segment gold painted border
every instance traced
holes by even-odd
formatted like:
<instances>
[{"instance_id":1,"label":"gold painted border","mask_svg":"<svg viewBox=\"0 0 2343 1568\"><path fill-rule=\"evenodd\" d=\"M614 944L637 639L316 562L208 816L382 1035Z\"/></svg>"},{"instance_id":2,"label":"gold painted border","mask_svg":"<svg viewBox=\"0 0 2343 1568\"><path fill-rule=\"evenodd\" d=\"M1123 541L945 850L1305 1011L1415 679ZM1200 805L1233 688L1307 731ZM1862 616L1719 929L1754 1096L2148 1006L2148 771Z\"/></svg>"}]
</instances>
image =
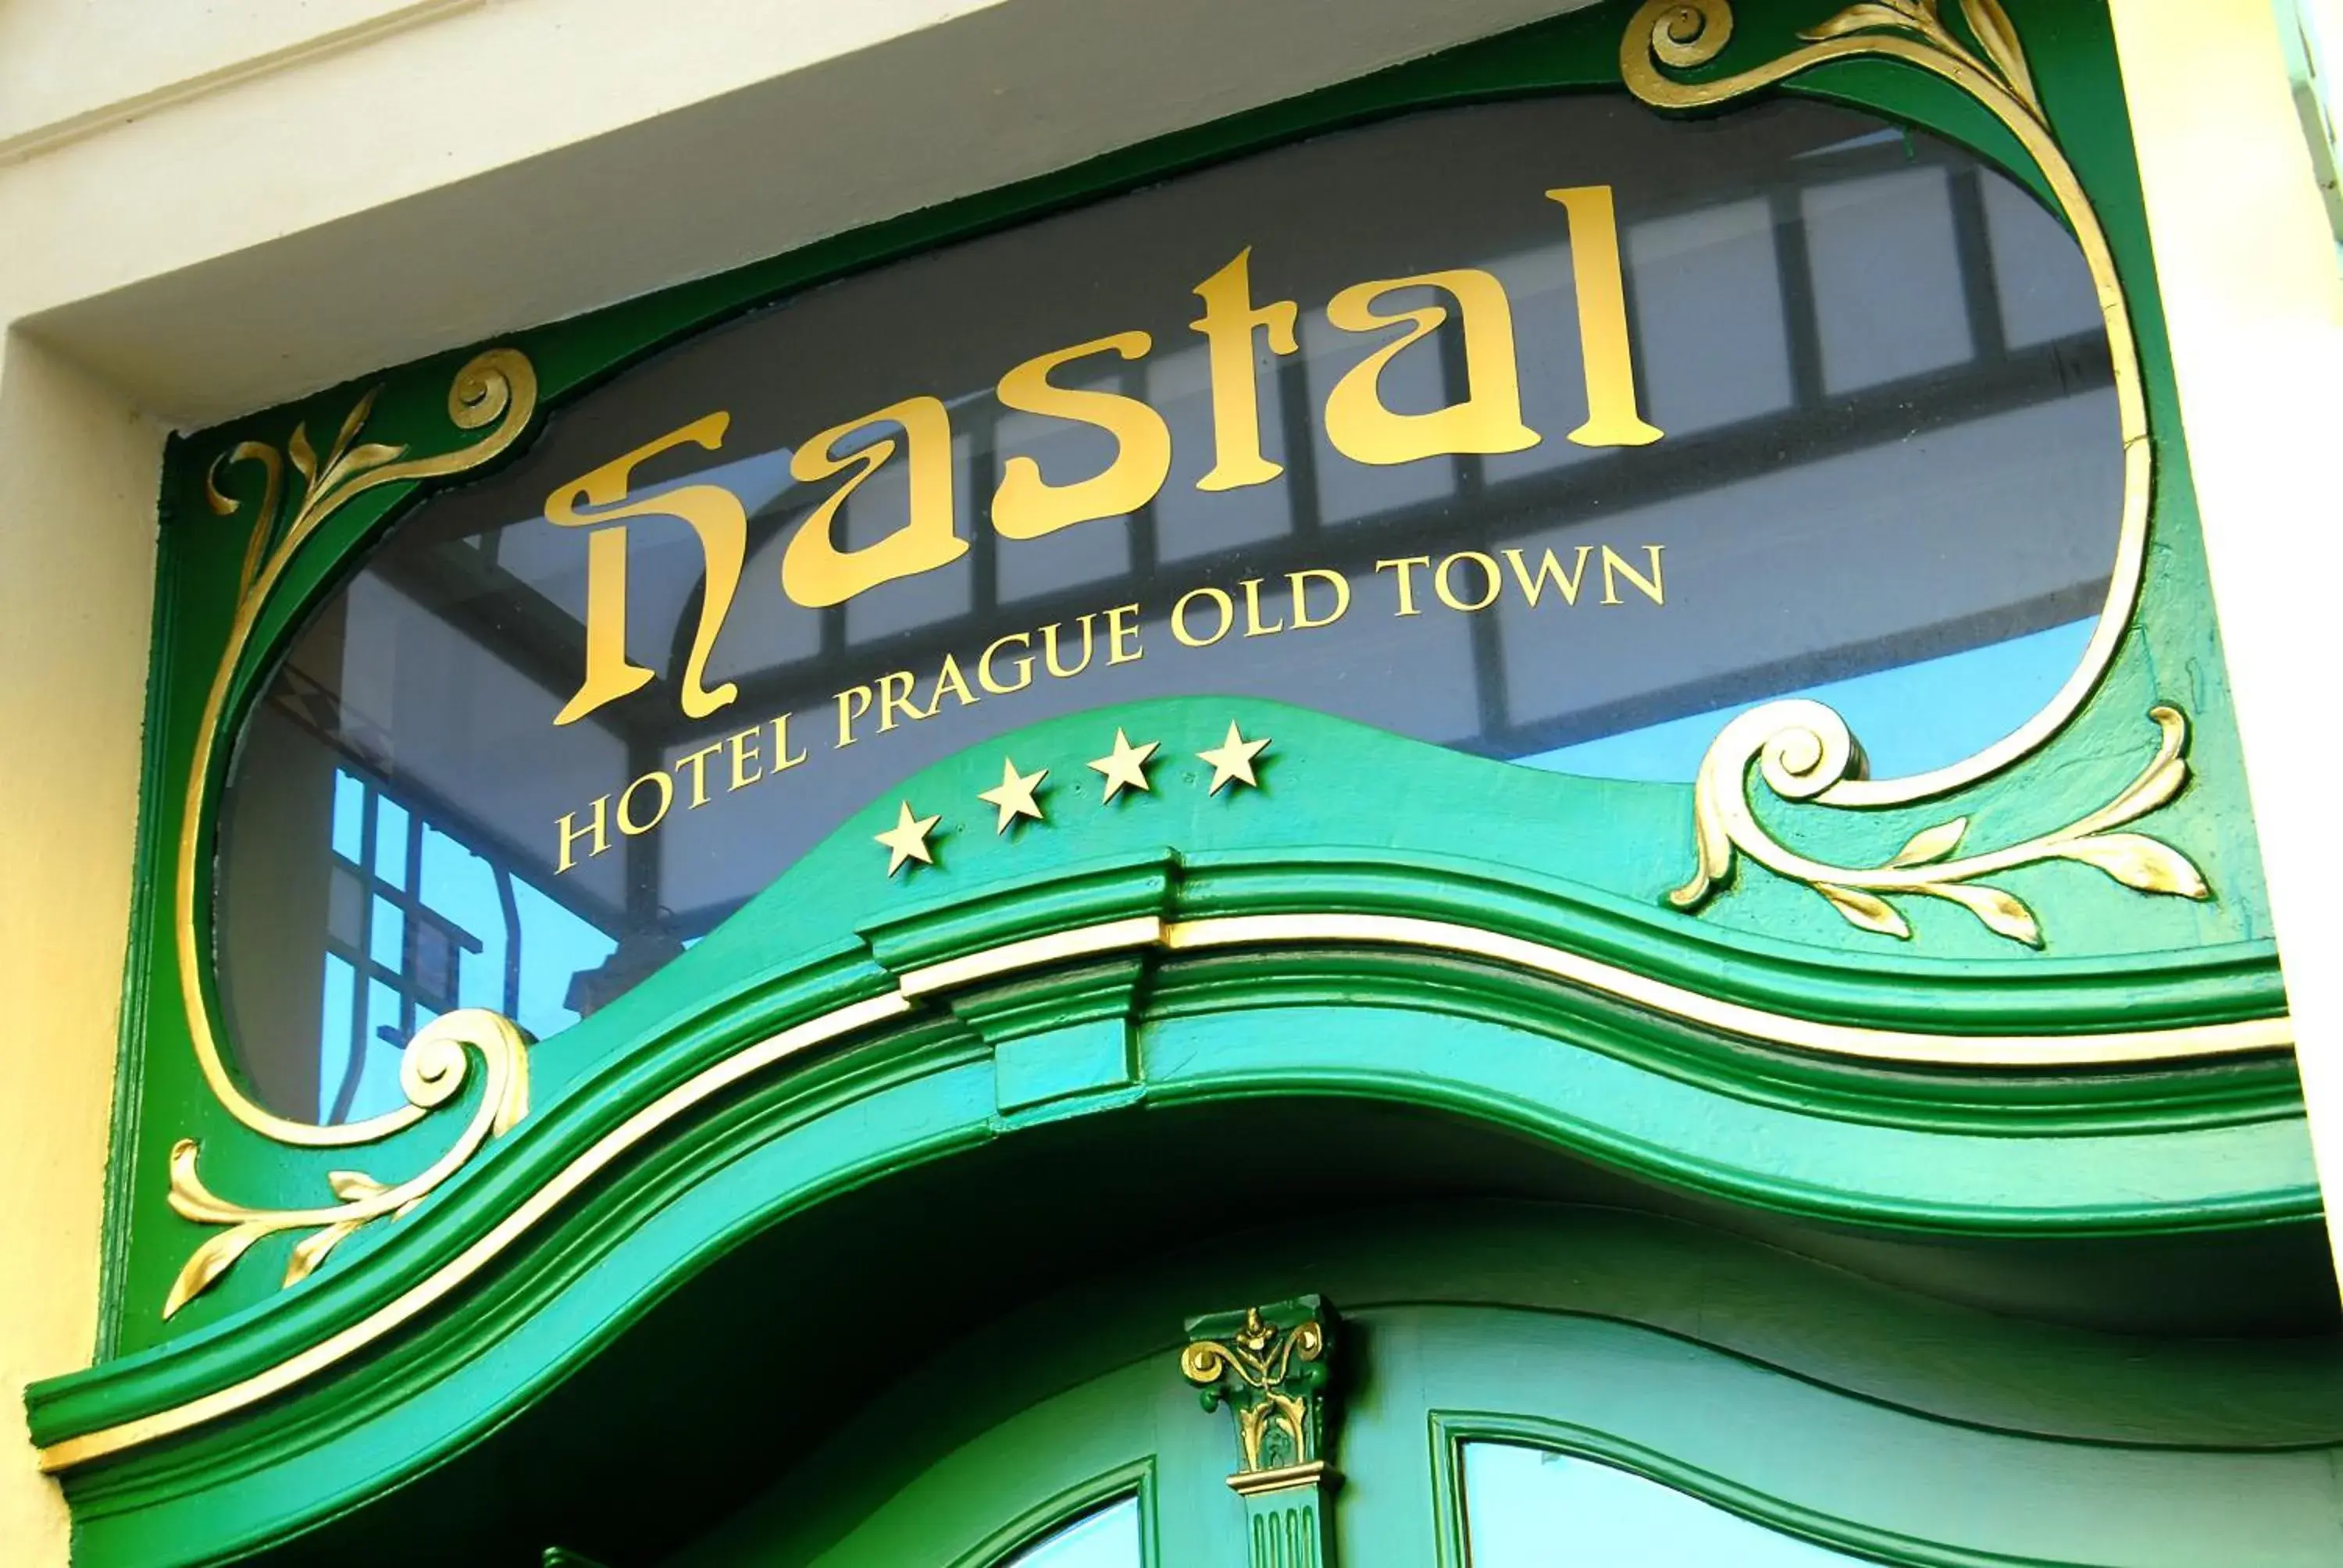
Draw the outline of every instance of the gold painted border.
<instances>
[{"instance_id":1,"label":"gold painted border","mask_svg":"<svg viewBox=\"0 0 2343 1568\"><path fill-rule=\"evenodd\" d=\"M1893 61L1940 78L1977 104L2015 137L2044 179L2084 256L2106 329L2117 405L2125 477L2117 552L2107 598L2080 662L2047 704L2010 733L1964 759L1934 769L1891 779L1871 779L1850 768L1798 797L1825 805L1858 809L1892 806L1934 798L1990 776L2036 750L2077 715L2107 673L2130 628L2144 583L2156 465L2138 345L2114 254L2096 208L2060 146L2034 87L2013 28L2003 18L2004 48L1974 55L1943 28L1934 0L1850 6L1830 24L1798 35L1798 47L1749 69L1692 84L1666 74L1708 65L1720 55L1735 31L1733 0L1647 0L1626 25L1620 58L1623 83L1633 96L1653 108L1680 112L1725 107L1830 62L1870 57Z\"/></svg>"},{"instance_id":2,"label":"gold painted border","mask_svg":"<svg viewBox=\"0 0 2343 1568\"><path fill-rule=\"evenodd\" d=\"M243 1091L221 1049L208 960L211 921L203 903L205 852L211 843L217 768L228 725L247 716L250 704L230 712L236 676L273 595L301 549L342 506L367 489L461 474L501 456L526 432L538 407L535 366L518 348L498 347L478 354L457 371L446 399L448 421L458 432L483 432L469 444L432 457L410 457L405 445L358 444L381 389L378 386L359 398L321 460L300 424L283 450L249 439L229 449L205 477L210 506L221 517L236 516L239 505L218 488L218 467L247 462L262 468L266 484L252 522L233 618L197 725L187 770L175 869L175 956L185 1020L196 1061L215 1099L241 1124L279 1143L307 1148L349 1147L383 1139L418 1122L435 1105L417 1101L355 1123L322 1124L297 1121L270 1111ZM305 486L289 519L279 518L287 457Z\"/></svg>"},{"instance_id":3,"label":"gold painted border","mask_svg":"<svg viewBox=\"0 0 2343 1568\"><path fill-rule=\"evenodd\" d=\"M597 1175L685 1112L768 1067L861 1030L910 1015L914 999L1101 953L1157 948L1172 951L1363 944L1463 955L1512 967L1763 1044L1786 1043L1823 1054L1875 1061L2014 1069L2180 1061L2284 1049L2293 1044L2288 1017L2089 1035L1962 1036L1884 1030L1799 1019L1709 997L1552 946L1454 921L1349 913L1292 913L1164 921L1154 916L1128 918L1029 939L905 971L894 990L841 1007L763 1039L699 1072L628 1116L447 1264L376 1311L263 1372L169 1409L61 1441L40 1451L40 1469L53 1474L192 1430L283 1392L384 1338L452 1294Z\"/></svg>"}]
</instances>

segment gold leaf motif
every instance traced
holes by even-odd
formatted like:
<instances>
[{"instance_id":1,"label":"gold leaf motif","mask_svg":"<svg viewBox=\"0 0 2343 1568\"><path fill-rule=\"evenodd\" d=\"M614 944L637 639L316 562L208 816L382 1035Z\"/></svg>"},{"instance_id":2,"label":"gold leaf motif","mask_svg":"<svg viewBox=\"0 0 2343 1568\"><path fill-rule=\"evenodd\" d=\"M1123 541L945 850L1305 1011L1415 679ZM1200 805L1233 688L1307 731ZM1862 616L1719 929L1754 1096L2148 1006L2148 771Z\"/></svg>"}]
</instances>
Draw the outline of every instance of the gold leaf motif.
<instances>
[{"instance_id":1,"label":"gold leaf motif","mask_svg":"<svg viewBox=\"0 0 2343 1568\"><path fill-rule=\"evenodd\" d=\"M289 1287L307 1278L340 1241L355 1231L360 1221L345 1220L325 1227L305 1237L292 1248L283 1284Z\"/></svg>"},{"instance_id":2,"label":"gold leaf motif","mask_svg":"<svg viewBox=\"0 0 2343 1568\"><path fill-rule=\"evenodd\" d=\"M2060 856L2097 867L2119 882L2139 890L2203 900L2210 892L2198 869L2183 853L2156 839L2134 832L2095 835L2061 845L2053 851Z\"/></svg>"},{"instance_id":3,"label":"gold leaf motif","mask_svg":"<svg viewBox=\"0 0 2343 1568\"><path fill-rule=\"evenodd\" d=\"M1886 29L1901 31L1926 27L1935 21L1933 14L1920 13L1911 6L1875 0L1861 0L1812 28L1803 31L1799 36L1809 41L1822 41L1862 31Z\"/></svg>"},{"instance_id":4,"label":"gold leaf motif","mask_svg":"<svg viewBox=\"0 0 2343 1568\"><path fill-rule=\"evenodd\" d=\"M356 447L344 455L339 466L344 476L353 476L378 467L401 457L405 447L379 443L368 443Z\"/></svg>"},{"instance_id":5,"label":"gold leaf motif","mask_svg":"<svg viewBox=\"0 0 2343 1568\"><path fill-rule=\"evenodd\" d=\"M1903 868L1925 864L1942 859L1957 848L1967 829L1968 818L1962 816L1922 830L1913 836L1888 863L1891 867Z\"/></svg>"},{"instance_id":6,"label":"gold leaf motif","mask_svg":"<svg viewBox=\"0 0 2343 1568\"><path fill-rule=\"evenodd\" d=\"M237 1226L209 1238L192 1253L176 1279L166 1302L163 1315L167 1319L187 1302L218 1280L267 1229L263 1226L250 1223Z\"/></svg>"},{"instance_id":7,"label":"gold leaf motif","mask_svg":"<svg viewBox=\"0 0 2343 1568\"><path fill-rule=\"evenodd\" d=\"M1962 0L1963 15L1970 29L2002 77L2015 94L2039 116L2041 106L2014 26L1999 0Z\"/></svg>"},{"instance_id":8,"label":"gold leaf motif","mask_svg":"<svg viewBox=\"0 0 2343 1568\"><path fill-rule=\"evenodd\" d=\"M385 1184L361 1172L350 1171L334 1171L327 1173L327 1184L337 1197L347 1201L361 1200L376 1196L388 1190Z\"/></svg>"},{"instance_id":9,"label":"gold leaf motif","mask_svg":"<svg viewBox=\"0 0 2343 1568\"><path fill-rule=\"evenodd\" d=\"M2042 944L2042 933L2036 919L2025 902L2003 890L1981 884L1931 884L1917 890L1962 905L1991 930L2001 936L2038 949Z\"/></svg>"},{"instance_id":10,"label":"gold leaf motif","mask_svg":"<svg viewBox=\"0 0 2343 1568\"><path fill-rule=\"evenodd\" d=\"M307 437L305 423L297 427L287 444L287 450L293 466L303 477L305 480L314 484L317 476L317 465L316 455Z\"/></svg>"},{"instance_id":11,"label":"gold leaf motif","mask_svg":"<svg viewBox=\"0 0 2343 1568\"><path fill-rule=\"evenodd\" d=\"M377 387L368 390L359 398L347 414L333 443L332 455L337 458L355 438L368 419L380 391Z\"/></svg>"},{"instance_id":12,"label":"gold leaf motif","mask_svg":"<svg viewBox=\"0 0 2343 1568\"><path fill-rule=\"evenodd\" d=\"M1911 930L1902 916L1882 899L1865 891L1825 882L1817 882L1813 885L1849 922L1862 929L1898 938L1909 938Z\"/></svg>"}]
</instances>

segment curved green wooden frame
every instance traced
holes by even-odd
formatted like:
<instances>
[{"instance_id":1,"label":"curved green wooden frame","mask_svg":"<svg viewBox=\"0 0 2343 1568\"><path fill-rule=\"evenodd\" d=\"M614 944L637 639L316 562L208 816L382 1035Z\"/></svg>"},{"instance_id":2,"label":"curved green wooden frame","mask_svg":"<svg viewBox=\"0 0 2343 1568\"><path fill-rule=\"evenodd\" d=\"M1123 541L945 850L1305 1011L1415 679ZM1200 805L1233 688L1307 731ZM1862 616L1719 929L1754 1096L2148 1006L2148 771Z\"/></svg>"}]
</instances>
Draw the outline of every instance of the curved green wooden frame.
<instances>
[{"instance_id":1,"label":"curved green wooden frame","mask_svg":"<svg viewBox=\"0 0 2343 1568\"><path fill-rule=\"evenodd\" d=\"M385 1442L408 1473L445 1458L584 1361L630 1312L744 1235L890 1171L1053 1121L1127 1108L1299 1094L1373 1097L1483 1120L1659 1181L1768 1212L1923 1234L2075 1237L2308 1226L2318 1202L2291 1062L2279 1054L2149 1070L1985 1073L1899 1069L1766 1049L1486 961L1338 944L1300 955L1121 953L1072 976L1020 977L781 1072L669 1129L378 1355L309 1380L266 1405L70 1477L93 1563L178 1560L177 1540L255 1543L347 1506ZM1850 931L1802 890L1756 881L1697 921L1656 907L1688 853L1689 789L1554 779L1423 747L1317 715L1244 702L1276 738L1262 796L1173 806L1167 789L1038 857L968 832L949 845L945 872L904 894L869 863L878 809L858 818L681 962L535 1053L538 1111L412 1218L356 1235L316 1280L280 1295L266 1262L249 1264L162 1331L146 1312L197 1234L163 1207L165 1152L178 1135L202 1138L208 1178L236 1193L313 1192L338 1154L283 1149L242 1131L204 1092L176 1019L167 900L143 876L125 1020L104 1349L115 1360L32 1391L35 1439L48 1445L237 1388L428 1280L628 1114L755 1040L891 989L909 970L1003 940L1131 915L1173 920L1276 911L1431 914L1532 940L1795 1018L1943 1032L2064 1035L2267 1019L2283 1010L2183 462L2166 441L2152 566L2130 641L2097 697L2025 780L1996 779L1957 798L1980 820L2045 820L2097 785L2062 760L2128 757L2165 668L2196 681L2195 785L2158 819L2222 890L2212 907L2137 900L2086 874L2051 897L2083 934L2058 957L2015 956L1950 910L1921 957ZM1585 13L518 338L557 405L674 341L781 292L1238 153L1406 108L1614 82L1623 5ZM200 476L235 440L340 418L350 389L173 443L140 864L164 866L208 658L220 646L242 544L203 512ZM2106 218L2135 309L2158 429L2176 420L2105 18L2073 16L2034 62L2056 121ZM230 714L240 712L301 618L415 495L388 486L329 519L257 634ZM1947 87L1872 62L1824 68L1799 88L1916 121L2019 166L2000 128ZM1077 770L1101 723L1144 721L1190 750L1216 739L1232 703L1183 698L1020 730L1016 749ZM1516 865L1494 866L1468 832L1403 811L1359 780L1402 776L1421 791L1462 790L1547 830ZM1087 1084L1049 1065L1035 1004L1129 1030L1127 1080ZM385 428L435 430L453 355L392 376L375 416ZM788 1175L754 1197L716 1181L688 1227L653 1211L728 1158ZM425 1385L494 1342L504 1382L458 1409ZM914 791L971 797L998 760L984 748L921 774ZM1835 826L1853 855L1891 850L1921 818L1892 810ZM1029 1102L998 1082L1003 1045L1063 1081ZM427 1126L368 1151L387 1175L437 1152ZM605 1251L629 1286L585 1290L573 1259ZM234 1502L263 1461L279 1467L266 1501Z\"/></svg>"},{"instance_id":2,"label":"curved green wooden frame","mask_svg":"<svg viewBox=\"0 0 2343 1568\"><path fill-rule=\"evenodd\" d=\"M1216 1478L1228 1462L1228 1434L1179 1396L1172 1322L1189 1292L1232 1302L1307 1277L1343 1292L1359 1342L1334 1451L1344 1481L1333 1509L1342 1568L1463 1568L1454 1444L1474 1436L1528 1442L1614 1463L1774 1528L1867 1558L1919 1568L2036 1568L2080 1563L2189 1568L2255 1548L2290 1548L2272 1564L2318 1564L2343 1540L2326 1473L2343 1449L2335 1402L2343 1366L2331 1348L2162 1343L1995 1319L1845 1275L1773 1249L1646 1217L1533 1204L1354 1215L1303 1239L1292 1223L1057 1294L950 1349L836 1434L820 1457L670 1560L670 1568L803 1561L821 1568L892 1568L917 1518L955 1541L973 1521L1015 1514L1055 1485L1061 1454L1130 1465L1170 1442L1156 1468L1184 1561L1210 1562L1240 1531L1242 1513ZM1979 1519L1976 1498L1943 1477L1996 1467L2031 1473L2036 1507L2016 1520ZM1766 1417L1767 1444L1700 1436L1720 1408ZM962 1418L872 1458L873 1436L936 1409ZM1961 1346L1958 1370L1909 1354L1912 1342ZM2114 1518L2108 1499L2144 1481L2143 1507ZM1070 1322L1097 1325L1069 1346L1049 1332ZM1685 1269L1703 1271L1696 1296L1678 1282ZM2057 1494L2078 1473L2104 1484ZM2098 1555L2053 1550L2089 1540Z\"/></svg>"},{"instance_id":3,"label":"curved green wooden frame","mask_svg":"<svg viewBox=\"0 0 2343 1568\"><path fill-rule=\"evenodd\" d=\"M1155 1000L1131 1012L1136 1078L1004 1112L1000 1061L1004 1050L1051 1040L1052 1030L987 1040L964 1020L943 1013L749 1084L617 1170L563 1212L558 1244L519 1249L380 1354L169 1443L67 1473L86 1561L98 1564L198 1561L279 1539L456 1455L569 1376L668 1293L747 1240L887 1176L971 1152L1036 1125L1245 1098L1372 1098L1482 1121L1750 1209L1928 1235L2072 1238L2311 1222L2318 1201L2306 1143L2292 1116L2209 1117L2189 1129L2121 1132L2071 1127L2013 1133L1927 1131L1885 1119L1858 1121L1724 1095L1604 1051L1634 1017L1603 1013L1561 988L1525 996L1447 963L1421 964L1388 996L1339 1002L1323 994L1330 975L1373 974L1377 960L1339 951L1230 987L1227 960L1169 960L1139 992ZM588 1140L684 1077L809 1006L805 990L736 1000L599 1085L531 1119L503 1154L392 1232L367 1261L187 1342L37 1389L32 1411L38 1441L104 1427L263 1372L368 1310L384 1293L444 1268ZM840 962L830 984L867 990L869 973Z\"/></svg>"}]
</instances>

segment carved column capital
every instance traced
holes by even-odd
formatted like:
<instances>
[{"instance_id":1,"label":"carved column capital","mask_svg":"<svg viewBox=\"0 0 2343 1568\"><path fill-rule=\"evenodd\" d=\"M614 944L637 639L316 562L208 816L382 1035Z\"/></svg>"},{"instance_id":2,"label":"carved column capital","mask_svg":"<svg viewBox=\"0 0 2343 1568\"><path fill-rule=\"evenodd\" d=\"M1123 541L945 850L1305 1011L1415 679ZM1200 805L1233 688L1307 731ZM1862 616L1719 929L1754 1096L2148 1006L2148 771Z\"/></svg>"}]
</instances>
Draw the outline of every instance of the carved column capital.
<instances>
[{"instance_id":1,"label":"carved column capital","mask_svg":"<svg viewBox=\"0 0 2343 1568\"><path fill-rule=\"evenodd\" d=\"M1252 1568L1325 1568L1332 1562L1332 1534L1322 1495L1339 1478L1330 1464L1328 1389L1333 1340L1332 1315L1317 1295L1190 1319L1181 1364L1183 1375L1198 1387L1206 1412L1227 1405L1235 1422L1240 1464L1227 1483L1243 1500L1250 1526Z\"/></svg>"}]
</instances>

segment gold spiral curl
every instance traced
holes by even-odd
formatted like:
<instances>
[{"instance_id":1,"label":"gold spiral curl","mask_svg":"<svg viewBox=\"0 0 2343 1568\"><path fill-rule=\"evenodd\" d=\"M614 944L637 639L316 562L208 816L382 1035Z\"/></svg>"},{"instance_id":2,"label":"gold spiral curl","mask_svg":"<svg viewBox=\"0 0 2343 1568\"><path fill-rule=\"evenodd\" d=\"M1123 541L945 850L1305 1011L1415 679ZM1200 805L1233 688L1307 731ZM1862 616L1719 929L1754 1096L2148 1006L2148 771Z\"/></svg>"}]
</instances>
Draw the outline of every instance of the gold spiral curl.
<instances>
[{"instance_id":1,"label":"gold spiral curl","mask_svg":"<svg viewBox=\"0 0 2343 1568\"><path fill-rule=\"evenodd\" d=\"M1693 69L1709 64L1722 53L1733 35L1735 22L1729 0L1649 0L1628 26L1630 43L1638 35L1648 35L1650 55L1674 69Z\"/></svg>"},{"instance_id":2,"label":"gold spiral curl","mask_svg":"<svg viewBox=\"0 0 2343 1568\"><path fill-rule=\"evenodd\" d=\"M399 1081L410 1107L418 1116L450 1101L468 1081L474 1055L483 1063L484 1085L481 1099L463 1133L428 1168L403 1181L387 1184L357 1170L328 1172L327 1182L338 1203L292 1209L260 1209L220 1198L200 1177L198 1142L183 1138L171 1150L168 1201L175 1212L196 1223L229 1226L195 1250L174 1281L161 1312L166 1320L219 1280L255 1242L270 1234L298 1229L310 1231L293 1248L283 1282L287 1287L308 1276L341 1241L375 1220L402 1217L467 1163L486 1142L508 1131L526 1114L528 1100L527 1039L511 1021L487 1009L463 1009L440 1016L417 1033L402 1050Z\"/></svg>"}]
</instances>

